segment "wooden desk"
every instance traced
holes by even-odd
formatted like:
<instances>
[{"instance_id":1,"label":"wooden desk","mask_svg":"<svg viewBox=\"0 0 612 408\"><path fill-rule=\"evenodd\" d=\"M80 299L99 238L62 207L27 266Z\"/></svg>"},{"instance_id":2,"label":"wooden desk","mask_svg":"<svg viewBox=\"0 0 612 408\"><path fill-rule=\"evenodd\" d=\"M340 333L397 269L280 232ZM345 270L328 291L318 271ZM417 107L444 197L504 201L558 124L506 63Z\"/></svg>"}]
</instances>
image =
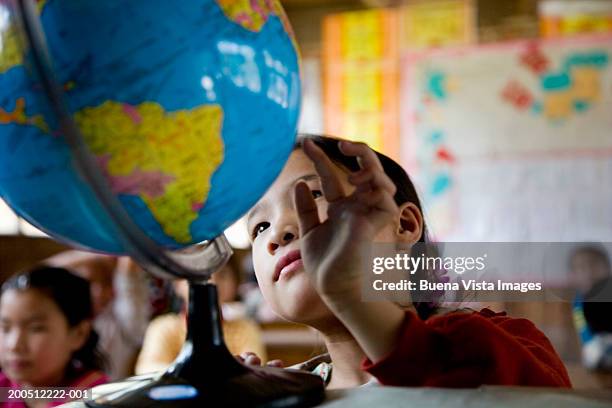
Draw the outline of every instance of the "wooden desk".
<instances>
[{"instance_id":1,"label":"wooden desk","mask_svg":"<svg viewBox=\"0 0 612 408\"><path fill-rule=\"evenodd\" d=\"M321 335L313 329L306 326L287 322L261 323L262 333L262 339L266 348L269 360L280 359L288 366L303 362L315 356L325 352L324 344Z\"/></svg>"},{"instance_id":2,"label":"wooden desk","mask_svg":"<svg viewBox=\"0 0 612 408\"><path fill-rule=\"evenodd\" d=\"M326 392L326 400L319 407L330 408L487 408L493 407L498 408L612 408L612 390L579 391L550 388L520 387L483 387L475 389L408 388L372 386L343 390L330 390ZM85 408L85 404L80 401L63 405L64 408ZM117 388L121 388L121 384L117 384Z\"/></svg>"},{"instance_id":3,"label":"wooden desk","mask_svg":"<svg viewBox=\"0 0 612 408\"><path fill-rule=\"evenodd\" d=\"M347 390L333 390L327 392L327 400L320 406L327 408L452 408L466 407L475 408L606 408L612 407L612 390L595 390L591 392L581 391L520 387L483 387L476 389L463 389L459 390L427 388L373 387L366 387Z\"/></svg>"},{"instance_id":4,"label":"wooden desk","mask_svg":"<svg viewBox=\"0 0 612 408\"><path fill-rule=\"evenodd\" d=\"M573 387L576 390L609 389L612 393L612 373L604 373L589 371L581 365L577 363L571 363L566 365Z\"/></svg>"}]
</instances>

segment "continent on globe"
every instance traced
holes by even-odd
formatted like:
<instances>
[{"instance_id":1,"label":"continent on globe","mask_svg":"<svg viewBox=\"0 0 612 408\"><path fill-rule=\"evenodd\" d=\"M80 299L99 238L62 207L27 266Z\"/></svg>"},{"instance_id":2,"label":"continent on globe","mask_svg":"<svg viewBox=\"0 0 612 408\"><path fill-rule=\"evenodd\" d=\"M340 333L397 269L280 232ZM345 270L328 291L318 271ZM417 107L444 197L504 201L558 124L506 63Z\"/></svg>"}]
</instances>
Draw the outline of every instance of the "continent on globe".
<instances>
[{"instance_id":1,"label":"continent on globe","mask_svg":"<svg viewBox=\"0 0 612 408\"><path fill-rule=\"evenodd\" d=\"M250 31L259 32L264 24L266 23L270 14L274 14L281 19L284 29L291 38L295 46L295 40L290 22L285 14L279 1L277 0L216 0L226 16L231 20L239 24Z\"/></svg>"},{"instance_id":2,"label":"continent on globe","mask_svg":"<svg viewBox=\"0 0 612 408\"><path fill-rule=\"evenodd\" d=\"M27 125L36 126L40 130L47 133L48 131L48 127L42 115L37 115L28 117L25 111L25 98L18 98L15 104L15 108L11 113L0 108L0 124L6 124Z\"/></svg>"},{"instance_id":3,"label":"continent on globe","mask_svg":"<svg viewBox=\"0 0 612 408\"><path fill-rule=\"evenodd\" d=\"M14 67L21 65L23 62L23 47L18 38L18 34L15 24L9 22L9 10L2 4L0 4L0 74L5 72ZM48 0L37 0L37 9L40 14L47 1Z\"/></svg>"},{"instance_id":4,"label":"continent on globe","mask_svg":"<svg viewBox=\"0 0 612 408\"><path fill-rule=\"evenodd\" d=\"M39 14L40 33L45 42L33 48L25 34L18 1L0 0L0 194L16 213L59 240L95 251L124 254L130 249L100 202L100 197L83 176L80 162L59 128L65 117L59 118L42 80L45 74L35 66L32 51L45 53L53 74L49 77L62 92L64 104L96 166L107 182L108 193L114 195L130 217L148 238L169 251L216 238L251 207L280 172L295 142L300 103L299 51L280 0L137 1L127 7L124 0L31 0L22 2Z\"/></svg>"},{"instance_id":5,"label":"continent on globe","mask_svg":"<svg viewBox=\"0 0 612 408\"><path fill-rule=\"evenodd\" d=\"M0 75L12 68L21 65L23 61L22 48L18 42L17 31L13 23L6 26L2 27L2 23L4 19L8 19L8 11L0 6Z\"/></svg>"},{"instance_id":6,"label":"continent on globe","mask_svg":"<svg viewBox=\"0 0 612 408\"><path fill-rule=\"evenodd\" d=\"M85 108L75 113L75 120L80 128L86 143L97 159L115 194L135 195L142 199L166 234L179 243L189 243L192 239L190 224L197 219L199 210L203 207L210 190L212 175L223 162L224 148L221 132L223 111L220 105L205 105L186 110L167 112L159 103L145 102L136 106L113 101L107 101L98 106Z\"/></svg>"}]
</instances>

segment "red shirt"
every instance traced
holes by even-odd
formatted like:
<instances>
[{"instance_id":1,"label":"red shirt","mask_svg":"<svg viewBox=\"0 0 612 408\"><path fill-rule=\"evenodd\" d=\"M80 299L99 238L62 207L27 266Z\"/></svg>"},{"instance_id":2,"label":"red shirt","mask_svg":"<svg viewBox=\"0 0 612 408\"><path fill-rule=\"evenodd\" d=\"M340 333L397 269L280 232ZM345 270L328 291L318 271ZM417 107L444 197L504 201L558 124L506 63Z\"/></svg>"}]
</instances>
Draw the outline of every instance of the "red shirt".
<instances>
[{"instance_id":1,"label":"red shirt","mask_svg":"<svg viewBox=\"0 0 612 408\"><path fill-rule=\"evenodd\" d=\"M106 383L108 380L105 374L99 371L87 371L64 387L71 388L78 388L87 389ZM0 387L5 387L18 390L21 389L20 385L10 380L4 373L0 372ZM22 400L13 400L15 401L0 402L0 407L5 408L27 408L27 405ZM45 407L54 407L70 401L68 400L55 400L49 402Z\"/></svg>"},{"instance_id":2,"label":"red shirt","mask_svg":"<svg viewBox=\"0 0 612 408\"><path fill-rule=\"evenodd\" d=\"M375 363L365 358L362 364L363 369L378 379L381 384L398 386L464 387L477 387L484 384L497 385L558 387L572 387L565 367L547 337L528 319L506 317L506 312L496 313L488 309L478 312L468 313L456 312L433 317L423 322L414 312L407 312L401 328L397 345L388 355Z\"/></svg>"}]
</instances>

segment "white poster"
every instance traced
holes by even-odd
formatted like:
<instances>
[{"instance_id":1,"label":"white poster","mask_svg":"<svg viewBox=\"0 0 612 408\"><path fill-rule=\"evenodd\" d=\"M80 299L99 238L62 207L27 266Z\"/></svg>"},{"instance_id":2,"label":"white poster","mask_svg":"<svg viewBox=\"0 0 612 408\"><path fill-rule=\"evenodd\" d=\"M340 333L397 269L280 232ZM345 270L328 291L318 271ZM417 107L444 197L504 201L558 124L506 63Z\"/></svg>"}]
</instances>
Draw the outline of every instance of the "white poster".
<instances>
[{"instance_id":1,"label":"white poster","mask_svg":"<svg viewBox=\"0 0 612 408\"><path fill-rule=\"evenodd\" d=\"M538 41L527 41L453 49L446 49L405 56L402 62L402 160L420 188L427 218L436 239L452 241L612 241L612 35Z\"/></svg>"}]
</instances>

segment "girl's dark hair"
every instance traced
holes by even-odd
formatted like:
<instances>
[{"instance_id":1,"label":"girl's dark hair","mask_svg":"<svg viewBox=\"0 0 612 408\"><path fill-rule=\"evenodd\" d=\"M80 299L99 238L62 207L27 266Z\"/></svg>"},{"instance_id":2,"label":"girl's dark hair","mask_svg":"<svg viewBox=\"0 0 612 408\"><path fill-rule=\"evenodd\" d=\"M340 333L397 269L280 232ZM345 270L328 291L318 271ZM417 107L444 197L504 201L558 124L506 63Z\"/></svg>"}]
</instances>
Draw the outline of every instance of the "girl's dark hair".
<instances>
[{"instance_id":1,"label":"girl's dark hair","mask_svg":"<svg viewBox=\"0 0 612 408\"><path fill-rule=\"evenodd\" d=\"M611 263L606 248L600 243L584 243L575 248L570 255L568 260L569 266L571 269L571 264L575 257L581 254L585 254L598 259L603 263L609 272L612 268Z\"/></svg>"},{"instance_id":2,"label":"girl's dark hair","mask_svg":"<svg viewBox=\"0 0 612 408\"><path fill-rule=\"evenodd\" d=\"M93 310L89 282L63 268L42 266L13 276L2 285L1 293L11 290L23 291L30 289L37 289L54 301L66 318L71 328L84 321L93 319ZM89 336L83 346L72 354L72 360L67 372L67 376L76 375L83 370L100 370L104 368L105 360L97 348L99 337L95 330L91 329Z\"/></svg>"},{"instance_id":3,"label":"girl's dark hair","mask_svg":"<svg viewBox=\"0 0 612 408\"><path fill-rule=\"evenodd\" d=\"M396 188L396 192L394 196L394 201L398 206L408 202L412 203L423 213L422 206L415 187L412 181L406 172L397 162L385 155L372 149L375 153L380 161L384 171L394 184ZM296 148L300 148L304 139L309 139L322 149L333 162L347 169L352 172L358 171L360 167L357 157L347 156L341 152L338 143L341 139L326 136L309 134L299 134ZM417 313L422 319L426 319L436 312L438 306L436 302L426 302L414 301L413 304L416 309ZM428 230L424 219L423 222L423 230L418 242L423 243L429 243ZM429 276L429 279L439 279L435 276ZM427 245L428 251L434 247Z\"/></svg>"},{"instance_id":4,"label":"girl's dark hair","mask_svg":"<svg viewBox=\"0 0 612 408\"><path fill-rule=\"evenodd\" d=\"M591 331L596 334L601 333L612 333L612 319L609 318L612 314L612 302L608 302L612 295L612 278L608 277L594 283L590 290L584 295L583 310L583 314L587 324Z\"/></svg>"},{"instance_id":5,"label":"girl's dark hair","mask_svg":"<svg viewBox=\"0 0 612 408\"><path fill-rule=\"evenodd\" d=\"M384 170L396 187L396 192L394 196L394 200L397 205L401 205L407 202L411 202L423 213L420 201L414 185L405 170L397 163L392 159L385 155L372 149L375 153L380 161ZM357 158L344 155L340 150L338 143L341 139L321 135L301 134L299 136L298 148L304 139L310 139L325 152L332 161L344 167L352 172L358 171L360 168ZM423 230L418 242L428 242L428 237L427 228L424 220L423 223Z\"/></svg>"}]
</instances>

